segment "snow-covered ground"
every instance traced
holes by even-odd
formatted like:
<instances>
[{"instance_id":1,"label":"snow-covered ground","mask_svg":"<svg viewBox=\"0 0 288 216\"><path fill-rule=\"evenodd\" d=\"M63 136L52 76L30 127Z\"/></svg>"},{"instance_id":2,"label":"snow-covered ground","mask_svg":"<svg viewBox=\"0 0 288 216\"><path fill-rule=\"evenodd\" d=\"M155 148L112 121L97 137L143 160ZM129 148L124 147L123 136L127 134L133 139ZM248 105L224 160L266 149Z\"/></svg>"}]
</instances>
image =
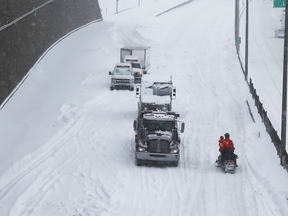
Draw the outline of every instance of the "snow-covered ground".
<instances>
[{"instance_id":1,"label":"snow-covered ground","mask_svg":"<svg viewBox=\"0 0 288 216\"><path fill-rule=\"evenodd\" d=\"M273 1L268 0L264 1L258 0L253 0L250 5L249 12L249 58L249 64L248 77L251 77L260 99L264 106L273 125L278 132L279 136L281 136L281 126L282 94L283 66L284 44L284 38L275 38L275 30L281 28L281 16L283 8L273 8ZM245 33L246 19L245 21L246 11L243 12L241 19L241 27L240 34L242 41L240 48L240 54L243 60L243 64L245 61ZM243 10L245 5L240 4Z\"/></svg>"},{"instance_id":2,"label":"snow-covered ground","mask_svg":"<svg viewBox=\"0 0 288 216\"><path fill-rule=\"evenodd\" d=\"M90 25L75 32L60 42L49 51L40 62L31 69L27 79L0 112L0 215L20 216L31 215L82 215L208 215L252 215L288 215L288 174L279 164L279 159L254 105L237 58L234 42L234 0L194 0L187 4L163 14L163 12L186 1L176 0L119 0L117 14L115 0L99 0L104 20ZM174 83L177 88L177 98L173 103L173 110L180 114L180 120L186 123L185 131L182 136L181 157L179 167L137 167L134 162L134 139L133 122L137 114L137 100L134 92L122 90L109 91L110 77L108 73L119 60L119 49L125 45L151 45L151 69L146 76L166 74L172 75ZM240 159L236 174L227 174L213 165L218 155L218 138L226 132L230 133ZM256 44L261 42L261 48L280 41L274 38L274 28L279 28L277 21L271 29L271 38L260 32L269 23L258 19L262 26L251 28L251 60L254 52L258 52ZM264 89L271 82L270 75L281 81L281 73L265 70L266 75L258 74L257 67L262 67L263 63L255 60L251 62L251 75L259 87ZM268 12L273 15L272 1L252 0L251 6L259 16L264 17ZM277 90L273 89L264 92L266 99L278 97ZM273 64L281 64L281 57L270 62L265 61L267 68L274 68ZM252 121L247 105L249 100L256 123ZM271 105L271 115L278 117L280 112ZM257 26L257 19L251 21L253 26ZM267 51L259 53L269 55Z\"/></svg>"}]
</instances>

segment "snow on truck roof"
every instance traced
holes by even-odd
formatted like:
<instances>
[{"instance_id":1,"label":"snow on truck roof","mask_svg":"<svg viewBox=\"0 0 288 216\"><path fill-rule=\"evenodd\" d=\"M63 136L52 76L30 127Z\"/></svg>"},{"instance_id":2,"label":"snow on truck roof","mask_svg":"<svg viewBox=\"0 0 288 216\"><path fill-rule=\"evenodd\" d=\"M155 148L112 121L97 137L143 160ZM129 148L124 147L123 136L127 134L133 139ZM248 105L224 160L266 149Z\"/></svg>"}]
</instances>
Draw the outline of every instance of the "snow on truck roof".
<instances>
[{"instance_id":1,"label":"snow on truck roof","mask_svg":"<svg viewBox=\"0 0 288 216\"><path fill-rule=\"evenodd\" d=\"M174 115L168 115L159 113L155 114L151 113L146 113L148 114L144 114L143 117L144 118L150 120L148 119L155 120L155 119L162 120L160 119L167 120L172 120L176 119Z\"/></svg>"},{"instance_id":2,"label":"snow on truck roof","mask_svg":"<svg viewBox=\"0 0 288 216\"><path fill-rule=\"evenodd\" d=\"M131 64L129 63L117 63L116 62L115 67L124 67L131 68Z\"/></svg>"},{"instance_id":3,"label":"snow on truck roof","mask_svg":"<svg viewBox=\"0 0 288 216\"><path fill-rule=\"evenodd\" d=\"M125 55L125 57L123 58L127 59L125 58L133 59L137 59L138 61L138 57L130 55Z\"/></svg>"},{"instance_id":4,"label":"snow on truck roof","mask_svg":"<svg viewBox=\"0 0 288 216\"><path fill-rule=\"evenodd\" d=\"M172 76L164 74L165 75L146 75L142 77L142 81L143 83L148 82L152 83L156 82L163 83L169 83L171 82L172 84Z\"/></svg>"},{"instance_id":5,"label":"snow on truck roof","mask_svg":"<svg viewBox=\"0 0 288 216\"><path fill-rule=\"evenodd\" d=\"M172 77L167 75L161 75L157 76L153 75L153 76L148 75L146 76L142 76L141 86L141 99L142 103L159 104L169 104L171 101L172 86ZM153 93L153 89L157 88L159 92L161 90L159 89L163 89L160 94L161 95L154 95ZM170 91L169 89L165 90L168 86L168 89L170 86Z\"/></svg>"},{"instance_id":6,"label":"snow on truck roof","mask_svg":"<svg viewBox=\"0 0 288 216\"><path fill-rule=\"evenodd\" d=\"M124 49L137 50L149 49L151 47L149 46L125 46L120 49Z\"/></svg>"}]
</instances>

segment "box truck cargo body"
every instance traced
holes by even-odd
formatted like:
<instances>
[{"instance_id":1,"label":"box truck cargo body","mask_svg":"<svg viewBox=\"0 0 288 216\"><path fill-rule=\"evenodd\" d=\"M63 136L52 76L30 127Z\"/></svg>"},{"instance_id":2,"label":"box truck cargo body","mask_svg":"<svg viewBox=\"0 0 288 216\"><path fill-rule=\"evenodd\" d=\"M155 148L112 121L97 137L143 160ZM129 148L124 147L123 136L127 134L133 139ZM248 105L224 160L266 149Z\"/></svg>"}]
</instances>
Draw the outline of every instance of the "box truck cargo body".
<instances>
[{"instance_id":1,"label":"box truck cargo body","mask_svg":"<svg viewBox=\"0 0 288 216\"><path fill-rule=\"evenodd\" d=\"M148 46L125 46L120 49L120 62L124 63L125 61L125 56L129 55L137 57L142 67L143 71L143 72L145 75L150 67L151 55L151 48Z\"/></svg>"}]
</instances>

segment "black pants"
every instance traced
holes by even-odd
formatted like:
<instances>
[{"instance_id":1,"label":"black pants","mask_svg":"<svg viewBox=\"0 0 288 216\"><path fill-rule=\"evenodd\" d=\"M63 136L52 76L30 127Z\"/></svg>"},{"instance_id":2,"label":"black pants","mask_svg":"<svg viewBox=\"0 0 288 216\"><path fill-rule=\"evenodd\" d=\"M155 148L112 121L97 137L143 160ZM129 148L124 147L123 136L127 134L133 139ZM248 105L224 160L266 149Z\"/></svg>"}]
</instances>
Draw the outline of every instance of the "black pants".
<instances>
[{"instance_id":1,"label":"black pants","mask_svg":"<svg viewBox=\"0 0 288 216\"><path fill-rule=\"evenodd\" d=\"M237 155L232 152L226 151L227 152L222 153L224 152L221 152L221 161L224 162L226 160L232 160L236 163L234 164L237 164L236 157L237 159Z\"/></svg>"}]
</instances>

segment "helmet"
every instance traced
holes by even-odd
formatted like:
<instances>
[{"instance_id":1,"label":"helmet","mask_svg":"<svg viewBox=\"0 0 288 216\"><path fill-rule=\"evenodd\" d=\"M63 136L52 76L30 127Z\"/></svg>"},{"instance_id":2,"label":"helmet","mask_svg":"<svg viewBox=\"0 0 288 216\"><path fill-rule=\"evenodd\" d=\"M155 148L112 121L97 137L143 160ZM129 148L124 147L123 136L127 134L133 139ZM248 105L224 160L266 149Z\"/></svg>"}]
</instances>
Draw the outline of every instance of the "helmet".
<instances>
[{"instance_id":1,"label":"helmet","mask_svg":"<svg viewBox=\"0 0 288 216\"><path fill-rule=\"evenodd\" d=\"M224 134L225 138L229 138L230 136L230 134L228 133L226 133Z\"/></svg>"}]
</instances>

